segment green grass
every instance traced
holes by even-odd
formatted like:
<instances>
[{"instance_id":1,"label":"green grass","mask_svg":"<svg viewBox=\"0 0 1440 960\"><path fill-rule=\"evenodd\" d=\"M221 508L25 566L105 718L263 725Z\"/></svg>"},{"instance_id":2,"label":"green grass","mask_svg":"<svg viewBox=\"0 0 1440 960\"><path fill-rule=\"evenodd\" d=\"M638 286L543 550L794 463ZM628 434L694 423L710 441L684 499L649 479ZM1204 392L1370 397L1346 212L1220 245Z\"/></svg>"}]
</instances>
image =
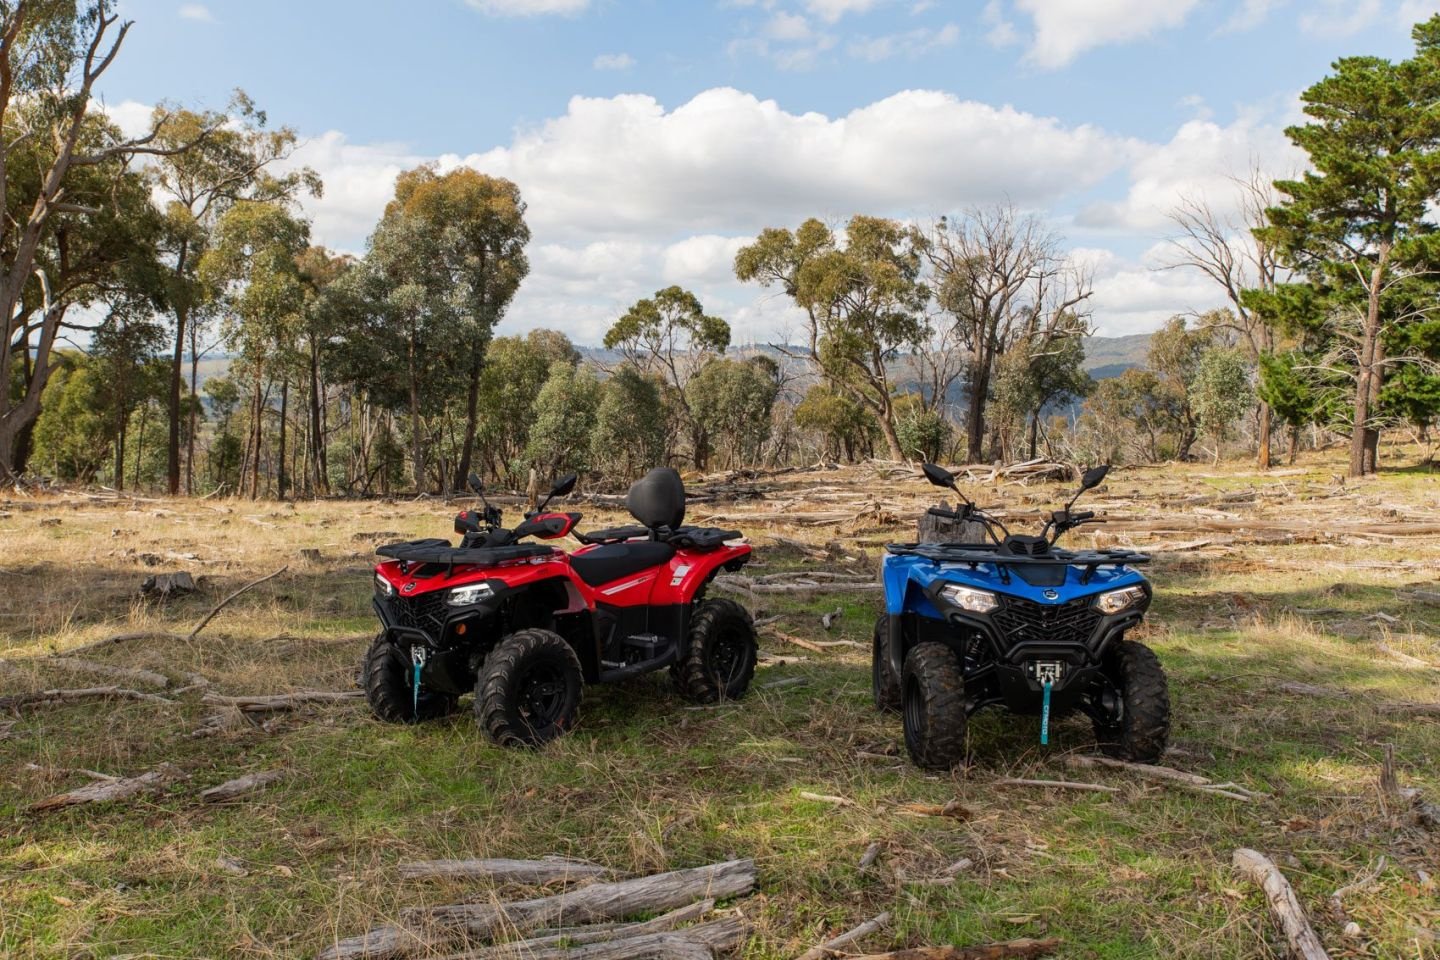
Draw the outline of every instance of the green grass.
<instances>
[{"instance_id":1,"label":"green grass","mask_svg":"<svg viewBox=\"0 0 1440 960\"><path fill-rule=\"evenodd\" d=\"M948 777L856 755L899 750L899 720L871 710L867 652L843 647L818 655L768 636L765 651L806 660L762 669L749 699L715 709L687 710L660 677L586 691L581 727L541 753L506 752L485 744L467 713L419 728L375 723L360 703L318 707L282 718L272 731L247 729L199 740L184 737L211 711L192 693L175 706L114 702L25 710L0 743L0 956L21 957L302 957L410 907L489 895L474 883L417 884L397 879L396 863L422 857L582 855L628 875L746 856L760 864L760 891L736 904L757 927L745 957L784 958L886 909L896 922L864 947L1057 936L1065 958L1260 958L1284 955L1261 895L1229 869L1231 851L1251 845L1277 859L1335 957L1433 958L1439 918L1437 840L1381 798L1375 784L1384 744L1394 744L1403 783L1440 800L1440 722L1383 712L1386 700L1437 700L1436 673L1380 656L1363 617L1380 610L1403 618L1394 644L1419 657L1440 661L1440 609L1397 604L1393 572L1324 568L1351 555L1372 560L1415 560L1417 547L1401 543L1369 549L1261 546L1236 559L1185 558L1153 569L1157 600L1147 634L1172 678L1175 766L1270 794L1253 805L1189 793L1113 771L1068 769L1063 757L1092 749L1088 723L1066 718L1041 748L1037 720L984 712L972 724L973 765ZM368 581L347 528L426 533L444 508L375 505L359 520L330 505L263 514L281 527L244 551L243 567L216 567L204 595L163 610L119 614L181 628L236 584L279 566L301 546L324 545L325 564L293 571L239 600L194 644L151 640L93 655L110 663L205 672L224 692L346 687L369 630ZM107 632L139 568L107 553L109 528L133 521L96 512L66 517L53 550L91 552L80 559L36 548L11 583L37 591L39 607L18 626L0 619L0 651L17 665L0 676L5 692L73 681L26 657ZM879 595L854 592L763 599L787 634L868 643ZM171 762L189 778L138 802L33 815L31 803L86 781L80 770L132 774ZM200 804L198 790L241 774L280 766L291 776L264 792L229 805ZM1096 780L1121 788L1113 795L1006 789L992 783L1003 776ZM1326 901L1384 855L1377 882L1344 900L1361 935L1347 939ZM906 816L897 805L960 799L964 819ZM952 887L914 885L901 879L934 877L963 856L976 862ZM810 564L792 551L760 548L761 573ZM1334 700L1279 692L1287 679L1334 688L1346 694ZM885 845L877 868L861 873L856 864L870 842ZM843 796L855 804L839 808L799 797L802 791ZM890 533L867 531L867 569ZM844 614L828 634L818 616L839 606ZM232 548L216 539L201 555L223 560ZM51 583L62 569L89 582ZM24 533L33 516L0 521ZM160 529L176 550L188 535ZM805 685L764 686L797 675Z\"/></svg>"}]
</instances>

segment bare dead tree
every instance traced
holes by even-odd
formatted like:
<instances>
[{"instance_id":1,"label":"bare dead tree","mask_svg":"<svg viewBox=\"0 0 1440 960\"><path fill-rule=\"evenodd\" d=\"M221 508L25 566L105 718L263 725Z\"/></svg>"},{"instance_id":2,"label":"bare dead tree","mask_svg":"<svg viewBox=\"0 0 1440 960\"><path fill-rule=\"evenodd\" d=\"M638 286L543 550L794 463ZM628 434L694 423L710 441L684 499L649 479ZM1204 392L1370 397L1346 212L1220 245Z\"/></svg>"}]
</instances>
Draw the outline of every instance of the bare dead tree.
<instances>
[{"instance_id":1,"label":"bare dead tree","mask_svg":"<svg viewBox=\"0 0 1440 960\"><path fill-rule=\"evenodd\" d=\"M984 458L986 407L998 357L1018 342L1057 328L1058 318L1077 312L1093 293L1089 276L1078 270L1062 252L1060 239L1035 216L1020 213L1010 203L969 210L957 221L942 217L931 226L925 250L936 301L947 317L955 340L966 352L965 370L969 399L965 421L968 459L976 463Z\"/></svg>"},{"instance_id":2,"label":"bare dead tree","mask_svg":"<svg viewBox=\"0 0 1440 960\"><path fill-rule=\"evenodd\" d=\"M1245 177L1233 178L1237 202L1235 212L1221 215L1206 198L1186 197L1168 216L1180 232L1168 241L1172 258L1160 268L1198 270L1221 288L1231 305L1232 323L1223 324L1233 332L1253 360L1276 349L1276 332L1246 307L1242 293L1249 288L1269 292L1288 278L1288 272L1277 262L1275 249L1255 235L1255 228L1266 225L1265 210L1279 201L1269 179L1255 165ZM1257 399L1257 464L1263 471L1271 466L1271 409L1263 399Z\"/></svg>"}]
</instances>

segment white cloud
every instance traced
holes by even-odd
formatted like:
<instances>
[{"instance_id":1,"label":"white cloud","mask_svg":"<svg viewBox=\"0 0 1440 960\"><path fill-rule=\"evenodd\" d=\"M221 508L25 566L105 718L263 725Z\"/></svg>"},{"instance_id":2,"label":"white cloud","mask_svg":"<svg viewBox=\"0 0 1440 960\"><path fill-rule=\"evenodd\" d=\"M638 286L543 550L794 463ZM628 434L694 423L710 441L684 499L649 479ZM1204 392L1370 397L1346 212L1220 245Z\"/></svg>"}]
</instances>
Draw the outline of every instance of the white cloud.
<instances>
[{"instance_id":1,"label":"white cloud","mask_svg":"<svg viewBox=\"0 0 1440 960\"><path fill-rule=\"evenodd\" d=\"M216 22L214 15L205 5L196 3L188 3L180 6L177 12L181 18L194 21L205 22Z\"/></svg>"},{"instance_id":2,"label":"white cloud","mask_svg":"<svg viewBox=\"0 0 1440 960\"><path fill-rule=\"evenodd\" d=\"M863 14L881 4L885 0L806 0L805 7L811 13L828 23L834 23L850 13Z\"/></svg>"},{"instance_id":3,"label":"white cloud","mask_svg":"<svg viewBox=\"0 0 1440 960\"><path fill-rule=\"evenodd\" d=\"M1243 32L1253 29L1261 25L1273 11L1287 4L1290 0L1243 0L1238 7L1219 29L1218 33Z\"/></svg>"},{"instance_id":4,"label":"white cloud","mask_svg":"<svg viewBox=\"0 0 1440 960\"><path fill-rule=\"evenodd\" d=\"M711 234L693 236L665 247L662 256L662 277L666 284L694 285L701 282L713 285L723 284L733 280L734 258L742 247L753 241L753 236L730 237Z\"/></svg>"},{"instance_id":5,"label":"white cloud","mask_svg":"<svg viewBox=\"0 0 1440 960\"><path fill-rule=\"evenodd\" d=\"M905 91L840 117L787 113L776 104L730 88L711 89L669 112L652 97L573 98L565 115L518 135L512 144L463 159L467 165L516 180L525 192L534 222L567 231L681 230L738 233L815 214L843 216L862 210L931 212L1009 197L1024 205L1037 205L1096 183L1123 165L1135 150L1130 143L1089 126L1067 127L1055 120L929 91Z\"/></svg>"},{"instance_id":6,"label":"white cloud","mask_svg":"<svg viewBox=\"0 0 1440 960\"><path fill-rule=\"evenodd\" d=\"M108 119L117 125L124 136L128 138L135 138L147 134L151 129L154 106L131 100L125 100L118 104L97 103L96 106L104 112Z\"/></svg>"},{"instance_id":7,"label":"white cloud","mask_svg":"<svg viewBox=\"0 0 1440 960\"><path fill-rule=\"evenodd\" d=\"M1078 248L1071 252L1072 259L1093 271L1094 292L1090 302L1096 333L1103 336L1120 336L1153 331L1173 315L1201 311L1224 304L1224 294L1214 282L1194 271L1156 269L1166 262L1163 248L1156 247L1146 251L1137 261L1123 258L1108 249Z\"/></svg>"},{"instance_id":8,"label":"white cloud","mask_svg":"<svg viewBox=\"0 0 1440 960\"><path fill-rule=\"evenodd\" d=\"M1087 50L1104 45L1127 42L1150 36L1159 31L1179 27L1200 0L1031 0L1016 0L1015 7L1031 16L1034 26L1034 39L1026 60L1046 70L1063 67Z\"/></svg>"},{"instance_id":9,"label":"white cloud","mask_svg":"<svg viewBox=\"0 0 1440 960\"><path fill-rule=\"evenodd\" d=\"M777 13L769 20L764 29L764 35L770 39L782 41L803 41L809 39L811 35L809 24L804 16L781 11Z\"/></svg>"},{"instance_id":10,"label":"white cloud","mask_svg":"<svg viewBox=\"0 0 1440 960\"><path fill-rule=\"evenodd\" d=\"M465 0L469 6L487 15L507 17L522 17L555 14L569 15L581 13L588 8L590 0Z\"/></svg>"},{"instance_id":11,"label":"white cloud","mask_svg":"<svg viewBox=\"0 0 1440 960\"><path fill-rule=\"evenodd\" d=\"M990 0L982 11L981 22L989 28L986 34L986 40L992 47L1003 48L1018 43L1022 38L1012 22L1006 18L1001 0Z\"/></svg>"},{"instance_id":12,"label":"white cloud","mask_svg":"<svg viewBox=\"0 0 1440 960\"><path fill-rule=\"evenodd\" d=\"M1440 0L1402 0L1396 12L1398 24L1407 31L1416 24L1423 21L1440 12Z\"/></svg>"},{"instance_id":13,"label":"white cloud","mask_svg":"<svg viewBox=\"0 0 1440 960\"><path fill-rule=\"evenodd\" d=\"M861 37L851 43L848 49L851 55L871 62L878 62L900 55L913 59L943 47L952 46L958 41L960 34L958 25L948 24L939 29L921 28L907 32L878 37Z\"/></svg>"},{"instance_id":14,"label":"white cloud","mask_svg":"<svg viewBox=\"0 0 1440 960\"><path fill-rule=\"evenodd\" d=\"M597 70L609 70L622 71L630 69L636 65L636 60L628 53L620 53L616 54L601 54L594 58L593 68Z\"/></svg>"},{"instance_id":15,"label":"white cloud","mask_svg":"<svg viewBox=\"0 0 1440 960\"><path fill-rule=\"evenodd\" d=\"M1244 117L1224 126L1202 117L1183 123L1169 142L1148 146L1129 168L1130 185L1124 200L1095 203L1082 210L1075 220L1081 227L1166 233L1170 228L1169 214L1186 198L1207 197L1222 216L1236 196L1232 177L1247 175L1253 165L1272 177L1283 177L1303 168L1306 156L1285 138L1281 122Z\"/></svg>"},{"instance_id":16,"label":"white cloud","mask_svg":"<svg viewBox=\"0 0 1440 960\"><path fill-rule=\"evenodd\" d=\"M1298 22L1302 31L1315 36L1332 37L1342 37L1354 34L1368 27L1378 19L1382 12L1380 0L1320 0L1315 9L1301 16Z\"/></svg>"}]
</instances>

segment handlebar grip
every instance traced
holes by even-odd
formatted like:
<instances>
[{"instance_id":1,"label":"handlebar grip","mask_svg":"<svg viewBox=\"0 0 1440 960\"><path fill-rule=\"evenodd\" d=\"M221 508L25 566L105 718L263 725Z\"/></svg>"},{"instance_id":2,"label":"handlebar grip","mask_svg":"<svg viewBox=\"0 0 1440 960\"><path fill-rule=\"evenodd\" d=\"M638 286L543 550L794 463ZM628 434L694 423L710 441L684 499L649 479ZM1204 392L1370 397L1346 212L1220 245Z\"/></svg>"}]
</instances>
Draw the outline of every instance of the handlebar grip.
<instances>
[{"instance_id":1,"label":"handlebar grip","mask_svg":"<svg viewBox=\"0 0 1440 960\"><path fill-rule=\"evenodd\" d=\"M1082 522L1094 519L1095 515L1094 511L1084 511L1070 515L1070 519L1075 522Z\"/></svg>"},{"instance_id":2,"label":"handlebar grip","mask_svg":"<svg viewBox=\"0 0 1440 960\"><path fill-rule=\"evenodd\" d=\"M954 520L959 520L963 519L959 514L953 511L937 507L930 507L927 511L928 514L940 518Z\"/></svg>"}]
</instances>

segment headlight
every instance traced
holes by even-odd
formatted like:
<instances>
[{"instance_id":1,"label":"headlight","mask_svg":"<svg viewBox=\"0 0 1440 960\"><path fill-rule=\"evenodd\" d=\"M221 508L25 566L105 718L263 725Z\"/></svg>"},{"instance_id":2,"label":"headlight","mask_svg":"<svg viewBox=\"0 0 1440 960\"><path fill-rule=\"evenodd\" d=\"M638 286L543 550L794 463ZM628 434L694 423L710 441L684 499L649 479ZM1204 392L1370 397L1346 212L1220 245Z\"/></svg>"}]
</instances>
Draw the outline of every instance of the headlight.
<instances>
[{"instance_id":1,"label":"headlight","mask_svg":"<svg viewBox=\"0 0 1440 960\"><path fill-rule=\"evenodd\" d=\"M1101 594L1096 598L1095 605L1101 612L1107 615L1112 615L1120 612L1140 601L1145 597L1145 591L1139 586L1130 586Z\"/></svg>"},{"instance_id":2,"label":"headlight","mask_svg":"<svg viewBox=\"0 0 1440 960\"><path fill-rule=\"evenodd\" d=\"M381 575L377 573L375 577L375 586L378 593L385 597L393 596L395 591L393 585Z\"/></svg>"},{"instance_id":3,"label":"headlight","mask_svg":"<svg viewBox=\"0 0 1440 960\"><path fill-rule=\"evenodd\" d=\"M999 607L999 602L994 593L959 585L951 584L941 588L939 595L948 602L967 611L975 613L987 613Z\"/></svg>"},{"instance_id":4,"label":"headlight","mask_svg":"<svg viewBox=\"0 0 1440 960\"><path fill-rule=\"evenodd\" d=\"M480 583L459 588L452 590L446 601L447 605L459 607L476 604L493 596L494 592L488 584Z\"/></svg>"}]
</instances>

